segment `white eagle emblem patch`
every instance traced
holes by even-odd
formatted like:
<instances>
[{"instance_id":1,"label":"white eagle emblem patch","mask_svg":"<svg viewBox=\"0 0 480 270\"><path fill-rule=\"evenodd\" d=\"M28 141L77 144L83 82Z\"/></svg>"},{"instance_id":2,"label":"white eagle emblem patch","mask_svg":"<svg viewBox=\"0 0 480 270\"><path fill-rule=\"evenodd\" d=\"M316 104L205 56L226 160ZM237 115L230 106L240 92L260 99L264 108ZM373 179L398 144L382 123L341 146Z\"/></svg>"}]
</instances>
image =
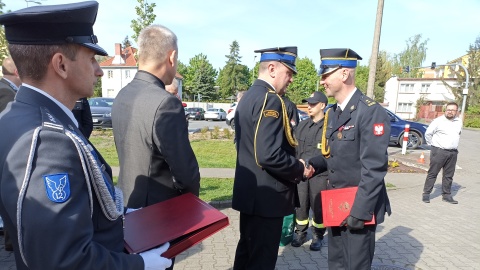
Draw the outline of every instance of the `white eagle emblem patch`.
<instances>
[{"instance_id":1,"label":"white eagle emblem patch","mask_svg":"<svg viewBox=\"0 0 480 270\"><path fill-rule=\"evenodd\" d=\"M58 203L62 203L68 200L70 196L70 185L69 181L68 174L54 174L52 175L47 175L43 176L46 189L47 197L52 201Z\"/></svg>"},{"instance_id":2,"label":"white eagle emblem patch","mask_svg":"<svg viewBox=\"0 0 480 270\"><path fill-rule=\"evenodd\" d=\"M384 124L382 123L375 123L373 127L373 132L375 136L382 136L384 133Z\"/></svg>"}]
</instances>

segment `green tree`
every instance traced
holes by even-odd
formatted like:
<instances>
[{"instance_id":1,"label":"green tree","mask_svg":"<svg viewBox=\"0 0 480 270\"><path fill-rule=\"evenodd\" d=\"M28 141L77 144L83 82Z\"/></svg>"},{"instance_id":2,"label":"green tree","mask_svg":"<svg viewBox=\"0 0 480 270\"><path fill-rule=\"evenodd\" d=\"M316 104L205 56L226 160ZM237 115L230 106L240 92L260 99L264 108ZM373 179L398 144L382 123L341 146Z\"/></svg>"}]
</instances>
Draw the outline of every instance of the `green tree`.
<instances>
[{"instance_id":1,"label":"green tree","mask_svg":"<svg viewBox=\"0 0 480 270\"><path fill-rule=\"evenodd\" d=\"M5 31L3 26L4 25L0 26L0 61L2 61L9 56L8 45L8 43L5 36ZM4 14L3 9L5 6L5 5L2 0L0 0L0 14Z\"/></svg>"},{"instance_id":2,"label":"green tree","mask_svg":"<svg viewBox=\"0 0 480 270\"><path fill-rule=\"evenodd\" d=\"M136 43L138 40L138 36L142 29L152 24L155 20L156 16L154 12L154 8L156 7L156 3L149 4L148 5L147 0L138 0L136 1L140 4L134 8L138 17L136 20L132 20L131 23L131 27L134 33L132 37Z\"/></svg>"},{"instance_id":3,"label":"green tree","mask_svg":"<svg viewBox=\"0 0 480 270\"><path fill-rule=\"evenodd\" d=\"M413 67L420 67L426 58L427 45L428 39L422 41L422 34L418 34L406 40L406 48L400 53L395 56L393 62L393 70L398 77L420 78L423 74ZM410 73L403 73L403 67L410 66Z\"/></svg>"},{"instance_id":4,"label":"green tree","mask_svg":"<svg viewBox=\"0 0 480 270\"><path fill-rule=\"evenodd\" d=\"M239 91L243 91L248 89L250 79L248 67L241 64L241 57L239 54L240 48L239 44L235 39L230 46L230 54L224 56L227 58L226 65L220 70L219 75L217 80L217 84L219 87L219 93L222 98L226 98L230 96L234 95Z\"/></svg>"},{"instance_id":5,"label":"green tree","mask_svg":"<svg viewBox=\"0 0 480 270\"><path fill-rule=\"evenodd\" d=\"M302 99L310 96L312 92L317 91L318 76L317 71L314 64L310 58L304 57L306 58L297 59L296 64L297 72L294 76L293 83L290 84L286 93L287 97L295 104L301 104Z\"/></svg>"},{"instance_id":6,"label":"green tree","mask_svg":"<svg viewBox=\"0 0 480 270\"><path fill-rule=\"evenodd\" d=\"M256 62L254 67L253 70L248 71L250 72L249 76L250 80L250 83L248 84L252 85L254 81L258 78L259 70L259 68L260 62Z\"/></svg>"},{"instance_id":7,"label":"green tree","mask_svg":"<svg viewBox=\"0 0 480 270\"><path fill-rule=\"evenodd\" d=\"M128 34L123 41L122 44L122 49L126 49L126 48L131 46L131 43L128 37Z\"/></svg>"},{"instance_id":8,"label":"green tree","mask_svg":"<svg viewBox=\"0 0 480 270\"><path fill-rule=\"evenodd\" d=\"M186 74L182 76L184 76L184 87L185 91L191 95L199 96L197 95L201 93L202 100L209 101L217 99L218 95L215 89L215 78L217 75L217 71L213 68L212 64L208 61L207 56L203 54L199 54L190 59L189 65L186 69Z\"/></svg>"},{"instance_id":9,"label":"green tree","mask_svg":"<svg viewBox=\"0 0 480 270\"><path fill-rule=\"evenodd\" d=\"M476 111L480 110L480 36L478 36L473 44L470 44L467 53L468 57L466 63L461 63L466 67L470 77L469 82L467 99L465 111L469 110ZM455 87L451 87L450 85L445 82L444 83L451 91L454 94L455 98L459 105L463 103L463 90L465 87L466 75L463 68L449 67L450 71L456 75L457 81L459 86Z\"/></svg>"},{"instance_id":10,"label":"green tree","mask_svg":"<svg viewBox=\"0 0 480 270\"><path fill-rule=\"evenodd\" d=\"M380 51L377 60L376 74L375 78L374 91L374 99L378 102L383 102L385 93L385 87L387 80L391 77L392 71L392 67L391 62L388 55L386 51Z\"/></svg>"},{"instance_id":11,"label":"green tree","mask_svg":"<svg viewBox=\"0 0 480 270\"><path fill-rule=\"evenodd\" d=\"M367 66L360 65L356 67L355 72L355 84L358 89L362 91L362 93L366 94L368 82L369 72L369 67ZM378 64L377 62L377 66L378 68Z\"/></svg>"}]
</instances>

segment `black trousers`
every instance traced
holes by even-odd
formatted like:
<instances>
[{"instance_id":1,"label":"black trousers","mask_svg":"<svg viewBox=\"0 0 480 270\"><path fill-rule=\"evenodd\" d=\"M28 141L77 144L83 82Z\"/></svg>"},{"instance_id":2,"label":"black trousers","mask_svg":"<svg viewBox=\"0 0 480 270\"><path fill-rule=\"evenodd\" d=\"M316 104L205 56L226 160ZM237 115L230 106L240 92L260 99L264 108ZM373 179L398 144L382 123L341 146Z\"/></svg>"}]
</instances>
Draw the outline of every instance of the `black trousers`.
<instances>
[{"instance_id":1,"label":"black trousers","mask_svg":"<svg viewBox=\"0 0 480 270\"><path fill-rule=\"evenodd\" d=\"M331 270L338 270L342 269L355 270L371 269L371 267L374 255L375 245L375 237L376 225L369 225L360 230L348 230L345 226L341 227L328 227L328 268Z\"/></svg>"},{"instance_id":2,"label":"black trousers","mask_svg":"<svg viewBox=\"0 0 480 270\"><path fill-rule=\"evenodd\" d=\"M321 195L320 192L327 189L327 181L326 176L320 176L320 175L313 178L303 182L301 182L297 185L298 195L299 195L300 207L296 208L296 228L295 233L304 233L307 231L309 223L309 212L311 207L313 214L312 218L314 227L314 228L318 229L322 229L322 237L324 232L323 226L322 207ZM315 229L311 232L315 233Z\"/></svg>"},{"instance_id":3,"label":"black trousers","mask_svg":"<svg viewBox=\"0 0 480 270\"><path fill-rule=\"evenodd\" d=\"M430 161L430 165L424 186L423 194L430 194L432 191L438 175L441 169L443 169L442 184L442 197L451 197L451 188L457 160L458 150L446 150L432 146L431 148Z\"/></svg>"},{"instance_id":4,"label":"black trousers","mask_svg":"<svg viewBox=\"0 0 480 270\"><path fill-rule=\"evenodd\" d=\"M233 269L236 270L255 270L253 269L264 270L275 269L282 229L283 217L270 218L240 213L240 239L237 246Z\"/></svg>"}]
</instances>

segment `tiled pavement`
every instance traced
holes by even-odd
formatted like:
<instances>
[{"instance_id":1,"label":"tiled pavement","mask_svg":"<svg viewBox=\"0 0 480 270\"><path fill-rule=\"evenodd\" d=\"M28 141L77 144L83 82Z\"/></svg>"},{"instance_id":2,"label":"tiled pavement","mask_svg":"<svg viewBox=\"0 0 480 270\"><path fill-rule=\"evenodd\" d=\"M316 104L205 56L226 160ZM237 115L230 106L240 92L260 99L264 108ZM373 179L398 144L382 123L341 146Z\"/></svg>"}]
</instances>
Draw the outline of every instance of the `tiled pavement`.
<instances>
[{"instance_id":1,"label":"tiled pavement","mask_svg":"<svg viewBox=\"0 0 480 270\"><path fill-rule=\"evenodd\" d=\"M478 227L480 219L480 158L478 154L480 150L480 131L464 130L459 149L460 151L457 170L454 178L453 195L459 201L459 205L452 205L441 201L440 176L432 194L430 204L423 203L420 198L426 174L387 174L386 181L396 187L388 190L392 206L393 214L382 224L378 226L374 265L376 269L480 269L480 235ZM230 218L230 226L176 257L175 270L188 269L231 269L233 262L236 245L239 237L238 228L238 212L228 207L221 210ZM313 252L308 249L309 241L303 247L295 248L290 246L280 247L276 270L296 269L327 269L327 242L320 252ZM3 249L3 235L0 239L0 269L15 269L13 255ZM392 153L401 161L416 162L420 155L418 151L403 155ZM231 171L206 170L202 168L202 176L217 176L231 177ZM428 166L428 151L425 151L427 162Z\"/></svg>"}]
</instances>

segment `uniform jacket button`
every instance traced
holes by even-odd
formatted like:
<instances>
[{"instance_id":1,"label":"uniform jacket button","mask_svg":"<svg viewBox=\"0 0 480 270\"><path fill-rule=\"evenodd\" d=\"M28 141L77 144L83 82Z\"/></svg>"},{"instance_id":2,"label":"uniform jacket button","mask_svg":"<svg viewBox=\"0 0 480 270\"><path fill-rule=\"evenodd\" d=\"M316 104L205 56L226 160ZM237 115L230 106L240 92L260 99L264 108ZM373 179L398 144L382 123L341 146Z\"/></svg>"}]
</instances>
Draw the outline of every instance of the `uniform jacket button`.
<instances>
[{"instance_id":1,"label":"uniform jacket button","mask_svg":"<svg viewBox=\"0 0 480 270\"><path fill-rule=\"evenodd\" d=\"M332 188L335 188L335 185L332 185Z\"/></svg>"},{"instance_id":2,"label":"uniform jacket button","mask_svg":"<svg viewBox=\"0 0 480 270\"><path fill-rule=\"evenodd\" d=\"M334 173L335 172L332 168L330 171L330 173Z\"/></svg>"}]
</instances>

